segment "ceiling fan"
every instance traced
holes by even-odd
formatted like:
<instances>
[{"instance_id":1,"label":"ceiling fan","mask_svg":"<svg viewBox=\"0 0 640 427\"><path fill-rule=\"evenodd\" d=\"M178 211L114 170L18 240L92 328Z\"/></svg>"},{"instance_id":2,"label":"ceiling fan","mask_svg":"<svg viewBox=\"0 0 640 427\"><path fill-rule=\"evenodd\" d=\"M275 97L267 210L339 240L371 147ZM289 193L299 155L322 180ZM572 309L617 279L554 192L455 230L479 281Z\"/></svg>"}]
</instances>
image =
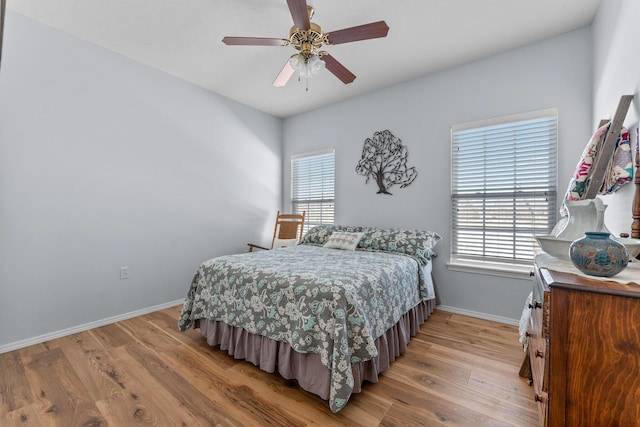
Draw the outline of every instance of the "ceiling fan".
<instances>
[{"instance_id":1,"label":"ceiling fan","mask_svg":"<svg viewBox=\"0 0 640 427\"><path fill-rule=\"evenodd\" d=\"M386 37L389 29L388 25L384 21L380 21L325 33L320 26L310 21L314 13L314 8L307 5L306 0L286 0L294 23L289 34L289 39L252 37L224 37L222 41L228 45L279 46L293 46L299 53L292 55L286 63L274 81L273 86L280 87L285 85L296 71L300 78L307 79L325 67L345 84L353 82L356 76L328 53L320 49L325 45L333 45L376 38Z\"/></svg>"}]
</instances>

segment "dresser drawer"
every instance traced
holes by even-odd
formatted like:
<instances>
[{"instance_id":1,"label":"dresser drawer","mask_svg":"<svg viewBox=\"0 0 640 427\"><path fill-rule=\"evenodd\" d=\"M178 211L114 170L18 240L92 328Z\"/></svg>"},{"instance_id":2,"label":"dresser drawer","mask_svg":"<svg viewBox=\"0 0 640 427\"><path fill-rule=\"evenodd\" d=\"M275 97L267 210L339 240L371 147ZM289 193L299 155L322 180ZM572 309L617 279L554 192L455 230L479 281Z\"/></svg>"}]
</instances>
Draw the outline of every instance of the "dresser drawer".
<instances>
[{"instance_id":1,"label":"dresser drawer","mask_svg":"<svg viewBox=\"0 0 640 427\"><path fill-rule=\"evenodd\" d=\"M539 394L544 391L543 384L545 363L547 348L547 340L541 335L542 317L541 309L532 310L530 318L530 334L528 348L531 366L534 389L536 394Z\"/></svg>"},{"instance_id":2,"label":"dresser drawer","mask_svg":"<svg viewBox=\"0 0 640 427\"><path fill-rule=\"evenodd\" d=\"M549 308L550 296L548 287L541 277L541 270L536 268L533 281L533 293L529 329L529 341L528 350L531 368L531 373L534 389L534 397L537 403L540 423L541 427L546 426L548 404L548 379L549 359L548 354L549 322L550 318L549 313Z\"/></svg>"},{"instance_id":3,"label":"dresser drawer","mask_svg":"<svg viewBox=\"0 0 640 427\"><path fill-rule=\"evenodd\" d=\"M545 338L549 338L550 311L549 308L549 287L540 275L545 274L546 270L536 269L534 276L533 284L532 313L536 311L540 311L540 324L541 336Z\"/></svg>"}]
</instances>

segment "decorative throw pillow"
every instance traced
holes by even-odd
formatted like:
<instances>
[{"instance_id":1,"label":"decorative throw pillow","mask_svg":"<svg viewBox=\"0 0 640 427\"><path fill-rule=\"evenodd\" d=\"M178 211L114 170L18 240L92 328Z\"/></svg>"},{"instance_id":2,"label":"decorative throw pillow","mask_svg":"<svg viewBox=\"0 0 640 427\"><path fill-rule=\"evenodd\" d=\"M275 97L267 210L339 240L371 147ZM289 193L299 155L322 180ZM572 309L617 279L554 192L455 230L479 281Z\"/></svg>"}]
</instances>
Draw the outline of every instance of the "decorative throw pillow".
<instances>
[{"instance_id":1,"label":"decorative throw pillow","mask_svg":"<svg viewBox=\"0 0 640 427\"><path fill-rule=\"evenodd\" d=\"M275 238L273 242L273 249L290 247L291 246L295 246L298 242L298 240L294 238L295 239L281 239Z\"/></svg>"},{"instance_id":2,"label":"decorative throw pillow","mask_svg":"<svg viewBox=\"0 0 640 427\"><path fill-rule=\"evenodd\" d=\"M328 241L323 245L325 248L329 248L354 251L358 244L364 233L358 232L333 232L329 237Z\"/></svg>"},{"instance_id":3,"label":"decorative throw pillow","mask_svg":"<svg viewBox=\"0 0 640 427\"><path fill-rule=\"evenodd\" d=\"M312 228L305 234L301 242L302 244L323 245L327 242L331 234L337 232L347 232L351 233L358 232L363 232L367 230L367 227L353 226L331 225L319 225Z\"/></svg>"}]
</instances>

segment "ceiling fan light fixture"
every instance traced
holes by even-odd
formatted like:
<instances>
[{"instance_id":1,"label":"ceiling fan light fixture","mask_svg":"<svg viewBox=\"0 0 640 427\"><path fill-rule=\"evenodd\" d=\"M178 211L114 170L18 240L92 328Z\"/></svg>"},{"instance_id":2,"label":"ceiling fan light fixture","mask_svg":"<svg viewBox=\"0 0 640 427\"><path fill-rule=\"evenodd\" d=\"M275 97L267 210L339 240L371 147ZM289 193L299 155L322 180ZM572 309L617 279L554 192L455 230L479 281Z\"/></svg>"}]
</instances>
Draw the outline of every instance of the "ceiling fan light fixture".
<instances>
[{"instance_id":1,"label":"ceiling fan light fixture","mask_svg":"<svg viewBox=\"0 0 640 427\"><path fill-rule=\"evenodd\" d=\"M320 60L320 56L316 54L315 54L308 60L310 71L311 69L312 74L315 74L324 69L326 64L325 63L321 58Z\"/></svg>"},{"instance_id":2,"label":"ceiling fan light fixture","mask_svg":"<svg viewBox=\"0 0 640 427\"><path fill-rule=\"evenodd\" d=\"M299 53L292 56L289 60L291 66L300 78L308 79L319 72L325 68L325 63L317 54L313 54L306 58L303 54Z\"/></svg>"}]
</instances>

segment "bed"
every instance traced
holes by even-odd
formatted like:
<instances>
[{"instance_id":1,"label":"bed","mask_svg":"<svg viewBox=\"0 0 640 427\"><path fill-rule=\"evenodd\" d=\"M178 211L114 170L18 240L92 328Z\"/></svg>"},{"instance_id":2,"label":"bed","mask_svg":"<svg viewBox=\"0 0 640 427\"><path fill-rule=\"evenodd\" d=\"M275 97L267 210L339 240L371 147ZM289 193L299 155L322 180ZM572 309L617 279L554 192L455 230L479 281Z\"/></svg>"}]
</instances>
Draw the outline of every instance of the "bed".
<instances>
[{"instance_id":1,"label":"bed","mask_svg":"<svg viewBox=\"0 0 640 427\"><path fill-rule=\"evenodd\" d=\"M431 231L324 225L312 228L298 245L281 249L218 257L202 263L194 276L178 321L179 330L198 328L209 344L225 350L235 358L250 361L264 371L277 372L285 378L297 381L300 387L329 401L329 408L335 413L344 407L352 393L360 392L363 381L377 382L378 376L405 350L409 340L433 311L435 304L435 294L431 274L433 248L441 236Z\"/></svg>"}]
</instances>

